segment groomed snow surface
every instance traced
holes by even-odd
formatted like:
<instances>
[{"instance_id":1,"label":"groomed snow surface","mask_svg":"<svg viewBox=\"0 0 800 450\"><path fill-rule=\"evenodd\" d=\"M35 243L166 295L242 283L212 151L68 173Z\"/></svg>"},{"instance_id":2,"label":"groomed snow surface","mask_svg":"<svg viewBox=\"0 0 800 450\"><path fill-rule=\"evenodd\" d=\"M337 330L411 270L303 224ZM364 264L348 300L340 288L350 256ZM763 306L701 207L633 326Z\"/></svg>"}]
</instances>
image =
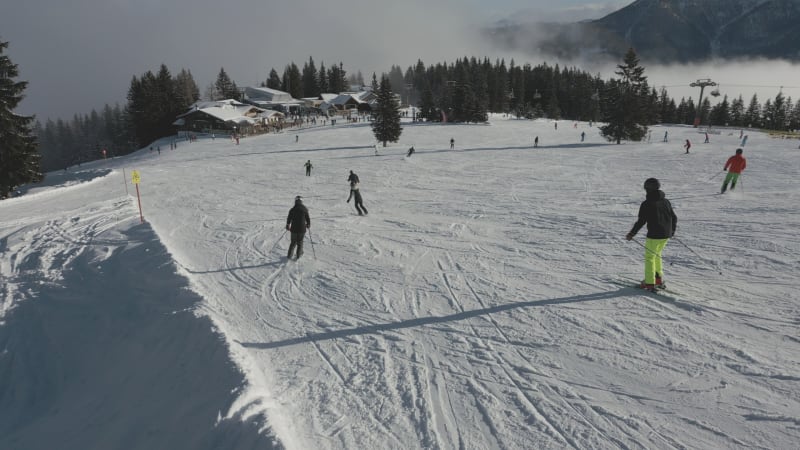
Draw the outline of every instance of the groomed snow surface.
<instances>
[{"instance_id":1,"label":"groomed snow surface","mask_svg":"<svg viewBox=\"0 0 800 450\"><path fill-rule=\"evenodd\" d=\"M800 260L799 144L745 129L748 166L735 190L719 196L723 165L740 144L739 130L723 130L704 145L702 134L690 127L654 127L651 142L609 144L587 123L516 120L494 115L489 125L430 125L405 122L401 141L375 152L369 124L344 124L241 139L239 146L227 139L160 144L161 153L147 151L49 174L46 186L29 187L22 196L0 202L0 449L406 449L797 448L800 438L800 305L796 277ZM643 180L658 177L679 218L678 233L664 251L669 296L655 296L624 285L643 278L644 230L631 243L624 240L644 197ZM296 195L303 195L313 221L300 261L286 261L285 219ZM367 216L358 216L347 198L349 169L359 174ZM145 224L141 224L130 172L138 169ZM306 178L303 165L310 159L315 168ZM687 138L694 142L689 155L681 147Z\"/></svg>"}]
</instances>

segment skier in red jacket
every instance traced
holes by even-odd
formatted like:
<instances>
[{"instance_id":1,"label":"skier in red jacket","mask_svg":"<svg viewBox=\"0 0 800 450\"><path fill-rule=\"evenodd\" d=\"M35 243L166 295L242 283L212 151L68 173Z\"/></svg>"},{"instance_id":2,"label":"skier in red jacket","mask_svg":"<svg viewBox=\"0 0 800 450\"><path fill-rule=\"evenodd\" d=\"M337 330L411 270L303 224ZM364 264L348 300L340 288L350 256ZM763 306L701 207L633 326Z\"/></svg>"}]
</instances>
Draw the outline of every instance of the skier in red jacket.
<instances>
[{"instance_id":1,"label":"skier in red jacket","mask_svg":"<svg viewBox=\"0 0 800 450\"><path fill-rule=\"evenodd\" d=\"M741 173L746 167L746 159L742 156L743 150L738 148L735 155L729 158L725 164L723 170L727 170L728 172L725 178L721 191L721 193L726 192L729 183L731 183L731 190L735 189L736 184Z\"/></svg>"}]
</instances>

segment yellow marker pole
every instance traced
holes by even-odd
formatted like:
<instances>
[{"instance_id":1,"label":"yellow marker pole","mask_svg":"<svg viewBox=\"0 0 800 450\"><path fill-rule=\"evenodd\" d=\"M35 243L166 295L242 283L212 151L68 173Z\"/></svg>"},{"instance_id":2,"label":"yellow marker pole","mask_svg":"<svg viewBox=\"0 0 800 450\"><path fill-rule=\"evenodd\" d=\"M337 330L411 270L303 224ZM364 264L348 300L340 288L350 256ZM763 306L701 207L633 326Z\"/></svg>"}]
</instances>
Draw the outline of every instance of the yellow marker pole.
<instances>
[{"instance_id":1,"label":"yellow marker pole","mask_svg":"<svg viewBox=\"0 0 800 450\"><path fill-rule=\"evenodd\" d=\"M138 170L132 170L132 181L134 185L135 183L136 188L138 204L140 213L140 217L141 223L144 223L140 194L139 189L139 185L141 180L140 175Z\"/></svg>"}]
</instances>

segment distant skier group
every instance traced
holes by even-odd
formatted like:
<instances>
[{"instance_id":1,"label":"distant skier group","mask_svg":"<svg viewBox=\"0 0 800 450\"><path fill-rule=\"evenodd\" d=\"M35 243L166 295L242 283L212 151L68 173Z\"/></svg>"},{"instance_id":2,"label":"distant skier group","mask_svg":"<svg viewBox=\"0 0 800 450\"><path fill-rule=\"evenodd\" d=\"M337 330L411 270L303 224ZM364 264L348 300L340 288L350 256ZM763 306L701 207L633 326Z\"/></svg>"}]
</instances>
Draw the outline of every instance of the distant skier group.
<instances>
[{"instance_id":1,"label":"distant skier group","mask_svg":"<svg viewBox=\"0 0 800 450\"><path fill-rule=\"evenodd\" d=\"M290 232L290 236L291 240L287 256L288 259L298 259L304 254L303 245L305 234L309 230L311 225L310 216L307 208L303 203L303 198L298 195L295 199L294 205L290 210L286 220L286 231ZM360 191L360 180L357 174L351 169L347 179L350 187L350 194L345 203L349 203L353 198L355 207L359 215L365 215L369 213L363 203L363 198ZM310 176L312 165L309 159L304 165L306 170L306 176Z\"/></svg>"},{"instance_id":2,"label":"distant skier group","mask_svg":"<svg viewBox=\"0 0 800 450\"><path fill-rule=\"evenodd\" d=\"M625 237L628 242L632 240L642 227L647 226L644 259L644 278L638 287L654 292L665 288L662 253L670 238L674 237L677 227L677 216L661 187L660 181L655 178L648 178L643 185L646 195L645 200L640 205L637 220ZM303 255L303 242L306 231L310 229L310 216L301 196L297 196L287 218L286 230L291 232L291 241L287 257L291 259L293 254L297 260ZM746 160L742 155L744 149L738 148L725 164L722 171L727 171L720 193L724 194L730 185L731 190L735 189L741 173L746 167ZM354 206L359 215L368 215L360 190L360 179L354 171L350 170L348 179L350 190L346 203L354 199ZM311 176L312 165L310 159L304 164L307 176ZM684 147L688 154L691 147L690 140L686 139ZM414 146L408 149L407 158L414 154ZM747 136L740 136L742 147L746 142ZM450 138L450 149L454 148L454 139ZM664 143L668 138L668 132L664 131ZM534 141L534 147L538 147L538 135ZM581 134L581 141L585 137ZM375 149L377 155L377 143Z\"/></svg>"}]
</instances>

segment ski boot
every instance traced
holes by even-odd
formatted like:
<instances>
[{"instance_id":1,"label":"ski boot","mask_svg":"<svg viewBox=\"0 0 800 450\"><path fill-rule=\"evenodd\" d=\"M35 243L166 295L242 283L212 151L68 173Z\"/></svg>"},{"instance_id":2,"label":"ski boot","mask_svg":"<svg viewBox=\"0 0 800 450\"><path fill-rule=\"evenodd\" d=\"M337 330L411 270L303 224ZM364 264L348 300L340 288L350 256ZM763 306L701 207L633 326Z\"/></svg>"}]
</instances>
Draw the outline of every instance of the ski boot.
<instances>
[{"instance_id":1,"label":"ski boot","mask_svg":"<svg viewBox=\"0 0 800 450\"><path fill-rule=\"evenodd\" d=\"M657 292L656 285L654 284L648 284L644 282L646 281L642 281L639 286L640 289L643 289L654 293Z\"/></svg>"},{"instance_id":2,"label":"ski boot","mask_svg":"<svg viewBox=\"0 0 800 450\"><path fill-rule=\"evenodd\" d=\"M655 281L655 285L656 289L662 290L666 289L666 285L660 275L657 274L656 277Z\"/></svg>"}]
</instances>

